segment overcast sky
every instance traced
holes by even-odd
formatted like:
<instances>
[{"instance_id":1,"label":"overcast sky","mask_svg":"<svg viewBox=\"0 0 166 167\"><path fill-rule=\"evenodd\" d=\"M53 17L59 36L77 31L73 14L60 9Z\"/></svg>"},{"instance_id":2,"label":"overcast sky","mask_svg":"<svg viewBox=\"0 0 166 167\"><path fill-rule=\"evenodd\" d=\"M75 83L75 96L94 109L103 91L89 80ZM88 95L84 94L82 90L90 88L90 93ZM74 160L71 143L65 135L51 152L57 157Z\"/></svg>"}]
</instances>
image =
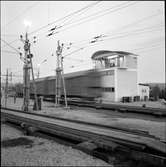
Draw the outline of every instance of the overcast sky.
<instances>
[{"instance_id":1,"label":"overcast sky","mask_svg":"<svg viewBox=\"0 0 166 167\"><path fill-rule=\"evenodd\" d=\"M27 30L30 35L29 36L30 41L33 42L33 36L37 36L37 42L31 46L31 50L34 55L33 61L35 72L37 72L37 64L40 64L40 77L55 75L56 61L56 54L57 40L65 44L64 46L63 55L71 54L64 59L64 69L65 73L89 69L93 68L91 57L93 53L99 50L108 50L129 51L138 55L138 80L140 83L151 82L165 82L165 30L164 1L136 1L132 2L124 1L51 1L1 1L1 73L5 74L8 67L16 76L13 81L22 81L21 75L22 75L23 64L15 50L8 46L4 41L8 42L12 46L17 49L21 47L20 51L23 51L23 44L19 39L19 35L25 35L26 28L23 23L25 19L33 24ZM46 36L51 28L56 26L61 27L55 31L57 33L49 37ZM89 42L97 35L103 35L99 42L93 43ZM83 10L74 14L74 12L85 7L88 7ZM67 49L69 43L72 43L70 49ZM71 17L62 18L72 13ZM44 26L46 28L38 29ZM42 63L46 58L46 62ZM55 21L59 19L56 23Z\"/></svg>"}]
</instances>

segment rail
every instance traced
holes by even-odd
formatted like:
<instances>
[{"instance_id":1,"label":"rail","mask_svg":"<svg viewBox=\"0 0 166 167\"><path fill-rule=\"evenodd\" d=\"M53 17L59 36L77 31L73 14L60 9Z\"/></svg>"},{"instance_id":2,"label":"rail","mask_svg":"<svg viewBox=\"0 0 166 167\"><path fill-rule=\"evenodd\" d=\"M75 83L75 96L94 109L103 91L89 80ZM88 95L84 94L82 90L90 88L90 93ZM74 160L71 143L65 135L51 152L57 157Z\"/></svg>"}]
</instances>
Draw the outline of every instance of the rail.
<instances>
[{"instance_id":1,"label":"rail","mask_svg":"<svg viewBox=\"0 0 166 167\"><path fill-rule=\"evenodd\" d=\"M70 138L76 139L83 142L86 141L93 141L98 147L100 146L108 148L112 148L112 143L116 143L119 147L128 150L125 148L131 149L132 153L135 152L142 152L142 155L147 156L151 155L152 160L157 158L160 159L160 164L165 164L166 160L164 157L166 154L166 144L160 141L149 136L146 136L142 134L136 134L131 132L127 133L127 130L119 129L114 129L110 127L106 127L94 124L83 123L79 122L75 122L71 120L62 119L64 120L62 120L54 118L50 118L50 117L33 113L34 114L15 110L2 108L1 115L3 117L7 120L13 122L20 124L24 123L25 124L30 127L34 127L39 131L44 131L48 133L56 134ZM133 154L133 155L135 156L137 154Z\"/></svg>"}]
</instances>

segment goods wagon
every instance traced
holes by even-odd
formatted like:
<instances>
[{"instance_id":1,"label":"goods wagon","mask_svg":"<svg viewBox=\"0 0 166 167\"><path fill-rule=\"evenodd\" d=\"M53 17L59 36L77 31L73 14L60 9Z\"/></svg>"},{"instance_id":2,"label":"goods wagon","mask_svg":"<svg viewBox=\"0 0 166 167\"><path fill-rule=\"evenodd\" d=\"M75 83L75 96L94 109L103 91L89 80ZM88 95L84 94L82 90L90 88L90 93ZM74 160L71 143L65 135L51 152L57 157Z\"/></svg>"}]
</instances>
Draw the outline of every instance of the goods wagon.
<instances>
[{"instance_id":1,"label":"goods wagon","mask_svg":"<svg viewBox=\"0 0 166 167\"><path fill-rule=\"evenodd\" d=\"M95 98L101 97L100 80L100 76L97 71L93 70L86 70L88 71L73 72L75 73L65 74L64 76L65 80L65 84L67 96L73 98L73 97L77 98L81 98L85 99L92 100ZM54 99L55 97L56 77L52 76L51 77L47 77L38 79L34 82L36 82L36 91L38 96L42 96L45 98L50 98ZM30 89L30 93L32 96L34 95L34 91L32 83L31 82ZM61 88L61 89L61 95L63 98L64 94L63 88Z\"/></svg>"}]
</instances>

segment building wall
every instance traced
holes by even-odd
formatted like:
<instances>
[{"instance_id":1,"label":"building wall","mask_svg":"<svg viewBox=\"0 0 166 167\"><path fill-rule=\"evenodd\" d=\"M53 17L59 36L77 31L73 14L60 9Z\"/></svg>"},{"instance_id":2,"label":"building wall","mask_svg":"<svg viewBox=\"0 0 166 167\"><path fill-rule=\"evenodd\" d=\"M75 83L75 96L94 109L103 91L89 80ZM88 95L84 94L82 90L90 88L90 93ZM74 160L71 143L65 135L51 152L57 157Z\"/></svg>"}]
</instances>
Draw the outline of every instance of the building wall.
<instances>
[{"instance_id":1,"label":"building wall","mask_svg":"<svg viewBox=\"0 0 166 167\"><path fill-rule=\"evenodd\" d=\"M136 69L137 67L137 58L135 57L130 56L126 56L125 59L125 64L127 68L131 68Z\"/></svg>"},{"instance_id":2,"label":"building wall","mask_svg":"<svg viewBox=\"0 0 166 167\"><path fill-rule=\"evenodd\" d=\"M106 75L102 75L101 78L101 87L103 88L102 91L102 97L103 101L114 101L115 99L115 74L114 70L109 70L111 71L108 71ZM114 92L110 91L109 87L110 88L114 88ZM107 89L104 89L105 88Z\"/></svg>"},{"instance_id":3,"label":"building wall","mask_svg":"<svg viewBox=\"0 0 166 167\"><path fill-rule=\"evenodd\" d=\"M123 96L136 96L138 95L137 88L137 71L135 70L131 70L117 69L115 81L116 85L115 92L116 96L115 94L115 101L121 101Z\"/></svg>"},{"instance_id":4,"label":"building wall","mask_svg":"<svg viewBox=\"0 0 166 167\"><path fill-rule=\"evenodd\" d=\"M150 89L149 86L141 85L138 86L139 92L140 100L145 100L145 98L143 97L147 96L149 100L149 93Z\"/></svg>"}]
</instances>

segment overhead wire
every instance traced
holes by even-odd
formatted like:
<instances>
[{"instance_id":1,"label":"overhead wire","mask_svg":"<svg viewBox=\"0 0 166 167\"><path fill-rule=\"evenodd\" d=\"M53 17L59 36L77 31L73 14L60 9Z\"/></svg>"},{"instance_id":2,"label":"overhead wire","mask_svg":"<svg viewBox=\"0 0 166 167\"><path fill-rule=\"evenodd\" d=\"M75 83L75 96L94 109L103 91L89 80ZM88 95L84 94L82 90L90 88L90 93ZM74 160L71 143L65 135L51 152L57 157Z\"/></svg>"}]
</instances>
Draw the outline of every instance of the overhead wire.
<instances>
[{"instance_id":1,"label":"overhead wire","mask_svg":"<svg viewBox=\"0 0 166 167\"><path fill-rule=\"evenodd\" d=\"M115 30L110 30L113 31L118 31L122 29L124 30L125 29L129 27L131 28L132 26L136 26L136 25L141 23L142 22L149 20L155 17L160 15L161 14L163 13L161 12L157 12L157 13L150 15L146 17L144 17L135 21L123 26L122 26L119 28ZM109 31L105 32L106 34L109 33L110 29Z\"/></svg>"},{"instance_id":2,"label":"overhead wire","mask_svg":"<svg viewBox=\"0 0 166 167\"><path fill-rule=\"evenodd\" d=\"M104 12L109 11L117 7L118 7L122 6L123 8L123 5L130 3L128 0L127 2L125 2L121 4L116 5L107 9L101 10L88 16L81 18L75 21L75 22L79 22L80 21L88 18L93 16L97 16L98 17L97 15L99 15L103 13ZM73 24L73 23L74 22L70 23Z\"/></svg>"},{"instance_id":3,"label":"overhead wire","mask_svg":"<svg viewBox=\"0 0 166 167\"><path fill-rule=\"evenodd\" d=\"M31 9L37 5L38 4L40 3L38 1L34 3L30 6L29 6L19 14L16 16L3 26L2 25L2 29L15 21L16 21L18 17L25 15L25 13L30 11L30 9Z\"/></svg>"},{"instance_id":4,"label":"overhead wire","mask_svg":"<svg viewBox=\"0 0 166 167\"><path fill-rule=\"evenodd\" d=\"M1 50L1 52L10 53L19 55L18 54L17 52L14 52L6 50Z\"/></svg>"},{"instance_id":5,"label":"overhead wire","mask_svg":"<svg viewBox=\"0 0 166 167\"><path fill-rule=\"evenodd\" d=\"M111 11L108 12L96 17L92 18L88 20L86 20L80 23L74 25L72 25L69 27L63 29L57 32L51 34L53 35L60 32L65 31L65 30L73 27L74 26L76 26L84 23L91 20L102 16L106 14L109 14L110 12L114 12L121 9L125 8L131 5L135 5L134 4L139 2L130 3L130 1L124 3L111 7L110 9L109 7L109 11L111 8L111 10ZM98 16L99 13L98 12L89 16L95 16L97 14ZM36 32L38 31L34 31L29 34L31 34ZM86 17L82 18L84 19L90 17L88 16ZM108 10L107 8L106 10L101 10L104 11L104 12ZM118 9L113 10L112 9L115 9L113 8L117 8ZM43 28L47 27L47 25L44 27L40 27ZM60 25L60 30L62 28ZM81 21L81 19L77 20L80 21ZM116 7L121 7L119 8ZM73 22L71 23L73 24ZM39 28L38 30L40 30Z\"/></svg>"},{"instance_id":6,"label":"overhead wire","mask_svg":"<svg viewBox=\"0 0 166 167\"><path fill-rule=\"evenodd\" d=\"M158 44L152 45L148 47L142 47L134 49L129 50L128 52L136 51L143 52L147 50L153 49L157 47L162 47L160 45L162 44L160 43ZM80 68L80 65L83 65L88 63L82 63L76 66L74 65L70 65L74 67L71 68L79 66Z\"/></svg>"},{"instance_id":7,"label":"overhead wire","mask_svg":"<svg viewBox=\"0 0 166 167\"><path fill-rule=\"evenodd\" d=\"M154 25L156 26L151 27L153 26L143 28L141 29L137 29L133 31L120 33L114 34L112 34L114 35L110 37L112 38L108 38L110 35L109 36L105 35L105 39L102 39L94 42L94 43L89 42L92 41L93 39L92 37L91 40L85 40L88 41L83 44L85 44L89 43L87 42L90 41L88 42L94 45L99 43L97 42L101 42L103 41L115 39L122 38L133 35L137 35L141 33L148 32L152 32L157 30L159 30L154 28L159 28L163 26L164 25ZM79 44L77 41L77 46L78 48L78 44ZM79 51L80 49L75 50L77 51L77 50ZM83 47L84 46L80 47L83 48ZM75 42L74 44L76 44ZM72 45L71 46L72 48Z\"/></svg>"},{"instance_id":8,"label":"overhead wire","mask_svg":"<svg viewBox=\"0 0 166 167\"><path fill-rule=\"evenodd\" d=\"M0 40L4 42L6 44L11 48L14 50L19 54L22 52L20 52L9 43L4 40L1 38Z\"/></svg>"},{"instance_id":9,"label":"overhead wire","mask_svg":"<svg viewBox=\"0 0 166 167\"><path fill-rule=\"evenodd\" d=\"M123 30L128 27L135 25L147 20L154 18L154 17L159 15L160 14L161 14L161 12L159 13L155 13L155 14L142 18L130 23L123 26L118 29L112 30L114 32L110 33L113 34L115 32L121 30L119 29L123 29ZM74 45L75 47L75 44L84 42L85 40L87 42L91 40L90 37L89 39L85 39L80 41L72 42L71 41L73 47ZM104 33L101 34L107 34L107 36L109 31L107 31Z\"/></svg>"},{"instance_id":10,"label":"overhead wire","mask_svg":"<svg viewBox=\"0 0 166 167\"><path fill-rule=\"evenodd\" d=\"M54 33L51 35L54 35L61 32L69 29L82 24L89 21L93 20L97 18L98 20L98 18L103 16L107 14L109 14L113 12L117 11L121 9L123 9L127 7L135 4L139 2L136 2L138 1L131 3L125 6L123 6L119 8L106 12L108 13L101 14L97 12L98 13L95 13L96 16L87 20L81 22L79 21L83 20L81 19L77 20L76 25L75 23L74 25L75 22L74 23L70 23L73 24L73 25L70 26L60 30L60 31ZM112 7L108 9L113 9L113 7ZM126 5L126 3L130 3L129 2L125 2ZM125 4L123 2L123 4L121 4L121 5ZM90 16L85 17L87 18ZM117 6L113 6L116 7L117 7ZM81 23L78 23L77 22L79 22ZM118 7L119 6L120 6L119 4Z\"/></svg>"},{"instance_id":11,"label":"overhead wire","mask_svg":"<svg viewBox=\"0 0 166 167\"><path fill-rule=\"evenodd\" d=\"M19 41L21 39L16 39L8 43L10 45L15 42ZM9 45L6 44L1 47L3 48L7 46Z\"/></svg>"},{"instance_id":12,"label":"overhead wire","mask_svg":"<svg viewBox=\"0 0 166 167\"><path fill-rule=\"evenodd\" d=\"M102 1L98 1L95 3L90 5L86 8L83 10L79 12L72 16L76 16L74 17L81 15L86 12L88 12L86 11L100 3ZM72 17L68 18L62 22L65 22L63 23L65 24L60 26L62 27L66 25L67 24L69 24L72 20L72 23L74 18ZM66 20L68 22L65 23Z\"/></svg>"},{"instance_id":13,"label":"overhead wire","mask_svg":"<svg viewBox=\"0 0 166 167\"><path fill-rule=\"evenodd\" d=\"M43 29L47 28L47 27L52 25L55 24L55 23L63 20L76 14L77 13L78 13L83 10L84 10L90 6L92 5L93 6L95 4L101 2L99 1L95 2L96 3L93 2L92 4L88 5L87 5L84 7L76 11L69 14L68 15L56 20L52 22L37 29L29 33L29 35L31 35Z\"/></svg>"},{"instance_id":14,"label":"overhead wire","mask_svg":"<svg viewBox=\"0 0 166 167\"><path fill-rule=\"evenodd\" d=\"M100 41L99 41L95 43L90 44L92 43L87 44L89 45L82 46L82 47L78 49L73 51L74 52L70 52L69 54L64 55L64 58L78 52L84 49L93 45L94 46L96 44L98 44L98 42L102 42L106 40L116 39L119 38L128 36L130 34L124 34L126 35L115 37L114 37ZM142 31L138 32L141 33L142 33ZM138 36L138 33L137 34Z\"/></svg>"}]
</instances>

